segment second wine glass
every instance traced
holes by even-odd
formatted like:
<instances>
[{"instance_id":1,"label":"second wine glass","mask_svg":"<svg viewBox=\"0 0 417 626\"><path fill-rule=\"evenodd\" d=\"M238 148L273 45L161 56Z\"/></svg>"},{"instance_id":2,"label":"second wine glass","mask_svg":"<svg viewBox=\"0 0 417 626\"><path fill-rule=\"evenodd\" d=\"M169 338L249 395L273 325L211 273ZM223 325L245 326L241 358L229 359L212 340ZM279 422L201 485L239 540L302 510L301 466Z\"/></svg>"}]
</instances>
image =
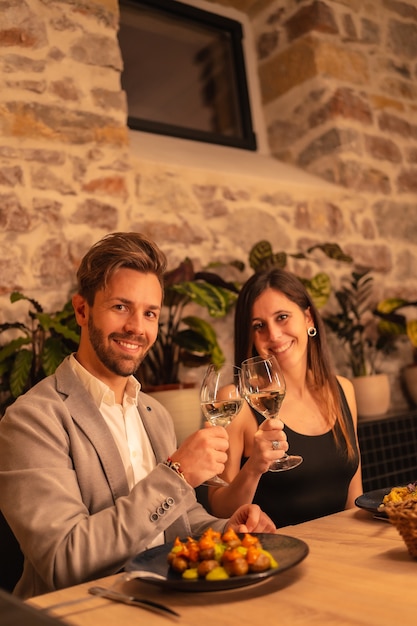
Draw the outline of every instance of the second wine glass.
<instances>
[{"instance_id":1,"label":"second wine glass","mask_svg":"<svg viewBox=\"0 0 417 626\"><path fill-rule=\"evenodd\" d=\"M272 355L265 358L258 356L243 361L242 366L242 381L243 393L250 406L267 419L272 419L278 417L279 411L284 400L286 391L285 379L278 362L275 357ZM295 468L303 461L302 457L298 455L291 455L285 454L282 458L275 461L269 466L269 471L283 471Z\"/></svg>"},{"instance_id":2,"label":"second wine glass","mask_svg":"<svg viewBox=\"0 0 417 626\"><path fill-rule=\"evenodd\" d=\"M228 426L232 420L239 412L243 404L244 399L241 390L241 383L240 368L226 364L220 367L210 364L203 379L200 391L200 398L201 408L205 419L213 425ZM220 477L216 476L203 483L206 485L227 486L229 484Z\"/></svg>"}]
</instances>

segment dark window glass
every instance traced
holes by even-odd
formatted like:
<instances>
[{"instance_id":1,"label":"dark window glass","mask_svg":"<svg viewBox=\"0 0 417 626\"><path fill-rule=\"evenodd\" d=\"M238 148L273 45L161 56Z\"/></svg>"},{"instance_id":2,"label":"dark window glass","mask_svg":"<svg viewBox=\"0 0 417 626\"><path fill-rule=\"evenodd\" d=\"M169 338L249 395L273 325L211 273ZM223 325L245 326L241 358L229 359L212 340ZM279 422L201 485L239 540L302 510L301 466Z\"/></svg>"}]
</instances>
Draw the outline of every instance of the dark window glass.
<instances>
[{"instance_id":1,"label":"dark window glass","mask_svg":"<svg viewBox=\"0 0 417 626\"><path fill-rule=\"evenodd\" d=\"M124 66L122 74L122 88L127 92L128 106L128 125L133 129L255 150L256 141L252 125L242 43L242 27L239 22L178 2L167 0L120 0L119 40Z\"/></svg>"}]
</instances>

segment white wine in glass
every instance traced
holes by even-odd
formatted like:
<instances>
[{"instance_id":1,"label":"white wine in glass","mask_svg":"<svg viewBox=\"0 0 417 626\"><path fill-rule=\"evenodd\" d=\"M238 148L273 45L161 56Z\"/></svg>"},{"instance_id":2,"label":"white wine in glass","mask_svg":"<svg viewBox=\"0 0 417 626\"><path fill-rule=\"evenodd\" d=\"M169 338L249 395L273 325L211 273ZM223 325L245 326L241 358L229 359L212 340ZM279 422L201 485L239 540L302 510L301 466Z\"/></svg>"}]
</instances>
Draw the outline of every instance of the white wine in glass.
<instances>
[{"instance_id":1,"label":"white wine in glass","mask_svg":"<svg viewBox=\"0 0 417 626\"><path fill-rule=\"evenodd\" d=\"M242 392L249 405L267 419L272 419L277 418L286 392L286 386L284 377L278 362L275 357L272 355L265 358L258 356L243 361L242 366ZM303 460L301 456L285 454L282 458L275 461L270 465L269 470L274 472L290 470L301 464Z\"/></svg>"},{"instance_id":2,"label":"white wine in glass","mask_svg":"<svg viewBox=\"0 0 417 626\"><path fill-rule=\"evenodd\" d=\"M217 425L227 427L234 418L239 412L242 407L244 399L241 392L240 368L225 364L219 368L212 364L208 368L202 382L200 393L200 403L204 418L214 426ZM229 484L220 477L216 476L203 483L207 485L227 486Z\"/></svg>"}]
</instances>

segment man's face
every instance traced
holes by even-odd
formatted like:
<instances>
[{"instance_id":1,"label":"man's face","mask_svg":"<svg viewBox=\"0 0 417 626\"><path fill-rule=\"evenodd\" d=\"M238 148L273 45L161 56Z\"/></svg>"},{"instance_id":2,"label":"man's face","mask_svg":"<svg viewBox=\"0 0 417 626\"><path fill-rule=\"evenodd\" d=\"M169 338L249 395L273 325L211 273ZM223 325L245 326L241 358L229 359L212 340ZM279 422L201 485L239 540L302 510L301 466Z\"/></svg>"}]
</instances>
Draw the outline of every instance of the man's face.
<instances>
[{"instance_id":1,"label":"man's face","mask_svg":"<svg viewBox=\"0 0 417 626\"><path fill-rule=\"evenodd\" d=\"M98 291L91 307L79 296L74 302L78 323L83 327L79 352L80 360L86 369L103 380L114 377L126 377L136 372L148 351L155 341L158 333L158 322L161 308L162 290L158 280L154 274L145 274L132 269L122 268L111 277L105 289Z\"/></svg>"}]
</instances>

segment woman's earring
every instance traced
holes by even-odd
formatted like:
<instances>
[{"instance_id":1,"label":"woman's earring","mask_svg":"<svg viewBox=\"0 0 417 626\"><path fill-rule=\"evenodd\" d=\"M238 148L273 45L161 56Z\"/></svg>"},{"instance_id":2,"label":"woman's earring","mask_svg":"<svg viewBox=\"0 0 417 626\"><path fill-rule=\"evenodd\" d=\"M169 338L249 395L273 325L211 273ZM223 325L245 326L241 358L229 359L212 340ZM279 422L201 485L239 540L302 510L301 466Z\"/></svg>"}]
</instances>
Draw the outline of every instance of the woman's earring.
<instances>
[{"instance_id":1,"label":"woman's earring","mask_svg":"<svg viewBox=\"0 0 417 626\"><path fill-rule=\"evenodd\" d=\"M309 337L315 337L317 334L317 330L314 326L307 328L307 333Z\"/></svg>"}]
</instances>

